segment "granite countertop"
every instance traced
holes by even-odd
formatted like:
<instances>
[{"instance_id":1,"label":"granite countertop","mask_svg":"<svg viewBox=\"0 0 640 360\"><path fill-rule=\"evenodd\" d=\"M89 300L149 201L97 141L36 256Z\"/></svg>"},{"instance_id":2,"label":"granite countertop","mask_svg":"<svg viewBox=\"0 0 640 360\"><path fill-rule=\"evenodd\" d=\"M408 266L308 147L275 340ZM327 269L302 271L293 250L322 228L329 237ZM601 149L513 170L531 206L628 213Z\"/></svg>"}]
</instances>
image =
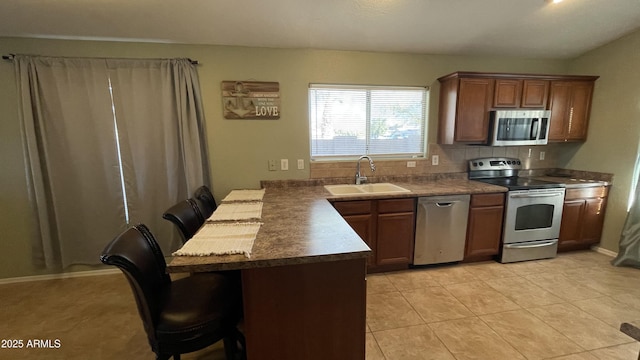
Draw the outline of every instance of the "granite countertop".
<instances>
[{"instance_id":1,"label":"granite countertop","mask_svg":"<svg viewBox=\"0 0 640 360\"><path fill-rule=\"evenodd\" d=\"M277 189L267 188L263 200L261 227L255 240L250 258L240 255L209 256L195 257L189 256L173 257L167 265L168 272L193 272L265 267L366 257L371 252L369 248L342 218L326 199L324 190L317 187L298 187Z\"/></svg>"},{"instance_id":2,"label":"granite countertop","mask_svg":"<svg viewBox=\"0 0 640 360\"><path fill-rule=\"evenodd\" d=\"M608 181L602 180L588 179L571 177L557 176L538 176L532 178L545 181L561 184L564 184L566 188L576 188L596 186L609 186L612 184Z\"/></svg>"},{"instance_id":3,"label":"granite countertop","mask_svg":"<svg viewBox=\"0 0 640 360\"><path fill-rule=\"evenodd\" d=\"M613 174L569 169L554 168L556 169L548 169L526 170L520 171L519 176L523 177L527 177L539 180L553 182L553 183L564 184L566 188L574 188L600 186L611 186L613 182Z\"/></svg>"},{"instance_id":4,"label":"granite countertop","mask_svg":"<svg viewBox=\"0 0 640 360\"><path fill-rule=\"evenodd\" d=\"M167 268L169 272L190 272L243 269L342 260L366 257L371 251L329 202L342 199L348 200L429 196L455 194L506 192L506 188L463 179L443 179L439 180L401 182L393 182L412 192L380 195L332 196L322 185L278 187L267 187L263 201L262 220L263 224L255 240L251 257L247 258L243 255L206 256L198 257L173 257L168 262Z\"/></svg>"}]
</instances>

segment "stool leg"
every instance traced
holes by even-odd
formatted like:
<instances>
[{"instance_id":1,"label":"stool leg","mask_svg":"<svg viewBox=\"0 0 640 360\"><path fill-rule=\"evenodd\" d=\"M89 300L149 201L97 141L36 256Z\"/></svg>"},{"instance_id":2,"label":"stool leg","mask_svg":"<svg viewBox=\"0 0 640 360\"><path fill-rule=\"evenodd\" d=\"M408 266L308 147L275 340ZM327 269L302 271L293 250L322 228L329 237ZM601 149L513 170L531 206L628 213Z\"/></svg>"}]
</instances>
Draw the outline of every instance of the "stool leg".
<instances>
[{"instance_id":1,"label":"stool leg","mask_svg":"<svg viewBox=\"0 0 640 360\"><path fill-rule=\"evenodd\" d=\"M237 349L237 339L233 336L228 336L223 339L224 348L226 360L236 360Z\"/></svg>"}]
</instances>

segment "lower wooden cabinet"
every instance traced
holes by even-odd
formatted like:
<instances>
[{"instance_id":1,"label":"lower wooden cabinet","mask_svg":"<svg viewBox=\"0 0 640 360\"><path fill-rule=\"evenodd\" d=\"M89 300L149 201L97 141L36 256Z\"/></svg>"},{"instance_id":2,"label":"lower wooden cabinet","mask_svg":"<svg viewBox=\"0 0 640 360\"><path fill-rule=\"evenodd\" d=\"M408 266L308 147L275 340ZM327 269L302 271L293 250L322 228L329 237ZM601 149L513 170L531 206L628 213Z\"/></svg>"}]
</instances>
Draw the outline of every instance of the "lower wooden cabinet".
<instances>
[{"instance_id":1,"label":"lower wooden cabinet","mask_svg":"<svg viewBox=\"0 0 640 360\"><path fill-rule=\"evenodd\" d=\"M499 253L502 233L504 209L504 193L493 193L491 194L476 194L471 196L471 200L469 213L464 261L466 262L486 260L491 258Z\"/></svg>"},{"instance_id":2,"label":"lower wooden cabinet","mask_svg":"<svg viewBox=\"0 0 640 360\"><path fill-rule=\"evenodd\" d=\"M377 208L378 212L377 216L376 249L376 266L393 265L407 266L412 263L413 258L415 219L415 199L393 199L377 200Z\"/></svg>"},{"instance_id":3,"label":"lower wooden cabinet","mask_svg":"<svg viewBox=\"0 0 640 360\"><path fill-rule=\"evenodd\" d=\"M604 186L596 186L594 187L566 189L559 239L558 250L563 251L586 249L600 241L605 214L608 192L608 187Z\"/></svg>"},{"instance_id":4,"label":"lower wooden cabinet","mask_svg":"<svg viewBox=\"0 0 640 360\"><path fill-rule=\"evenodd\" d=\"M374 204L371 200L358 200L356 201L341 201L332 203L335 209L342 215L345 220L371 249L372 252L367 259L367 266L370 267L375 266L376 258L376 246L374 233L375 227L374 218L372 214L372 211Z\"/></svg>"},{"instance_id":5,"label":"lower wooden cabinet","mask_svg":"<svg viewBox=\"0 0 640 360\"><path fill-rule=\"evenodd\" d=\"M347 201L335 201L333 205L354 230L367 244L373 251L367 261L369 272L405 269L411 264L413 257L414 231L415 225L415 198L403 198L401 199L361 200Z\"/></svg>"}]
</instances>

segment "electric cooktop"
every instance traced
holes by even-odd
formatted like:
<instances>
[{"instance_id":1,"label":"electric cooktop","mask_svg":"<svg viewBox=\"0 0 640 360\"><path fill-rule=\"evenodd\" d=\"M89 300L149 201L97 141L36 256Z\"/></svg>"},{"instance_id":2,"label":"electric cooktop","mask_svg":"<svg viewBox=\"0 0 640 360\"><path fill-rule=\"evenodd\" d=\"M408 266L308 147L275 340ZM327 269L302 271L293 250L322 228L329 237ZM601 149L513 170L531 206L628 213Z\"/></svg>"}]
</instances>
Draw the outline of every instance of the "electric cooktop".
<instances>
[{"instance_id":1,"label":"electric cooktop","mask_svg":"<svg viewBox=\"0 0 640 360\"><path fill-rule=\"evenodd\" d=\"M493 178L473 179L473 180L500 186L506 187L512 191L519 190L540 189L557 188L561 188L565 187L565 185L552 182L540 180L521 177L509 177L505 178Z\"/></svg>"},{"instance_id":2,"label":"electric cooktop","mask_svg":"<svg viewBox=\"0 0 640 360\"><path fill-rule=\"evenodd\" d=\"M522 163L518 158L495 157L493 158L484 158L474 159L469 161L469 179L479 181L490 184L506 187L511 191L519 190L565 188L564 184L548 181L523 177L519 177L518 173L522 168Z\"/></svg>"}]
</instances>

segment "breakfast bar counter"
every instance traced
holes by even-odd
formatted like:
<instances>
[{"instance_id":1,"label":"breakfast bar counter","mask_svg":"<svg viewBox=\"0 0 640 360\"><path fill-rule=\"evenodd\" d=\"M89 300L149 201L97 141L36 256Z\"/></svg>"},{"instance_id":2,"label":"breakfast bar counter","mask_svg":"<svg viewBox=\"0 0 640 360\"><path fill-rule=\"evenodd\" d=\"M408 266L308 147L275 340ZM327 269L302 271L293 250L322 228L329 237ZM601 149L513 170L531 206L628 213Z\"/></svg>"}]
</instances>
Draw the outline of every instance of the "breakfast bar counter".
<instances>
[{"instance_id":1,"label":"breakfast bar counter","mask_svg":"<svg viewBox=\"0 0 640 360\"><path fill-rule=\"evenodd\" d=\"M286 189L267 189L263 199L261 226L256 237L250 257L239 255L173 257L168 264L168 272L196 272L240 270L242 279L244 318L247 358L251 360L268 359L365 359L366 304L366 258L371 250L333 208L325 198L324 189L309 187Z\"/></svg>"},{"instance_id":2,"label":"breakfast bar counter","mask_svg":"<svg viewBox=\"0 0 640 360\"><path fill-rule=\"evenodd\" d=\"M264 196L261 221L262 225L255 240L251 256L237 255L190 257L173 257L168 265L168 272L200 272L257 268L364 258L371 252L368 247L334 209L326 199L329 194L321 187L296 187L294 188L267 188Z\"/></svg>"},{"instance_id":3,"label":"breakfast bar counter","mask_svg":"<svg viewBox=\"0 0 640 360\"><path fill-rule=\"evenodd\" d=\"M244 322L248 359L365 359L366 309L366 258L371 250L333 207L329 202L341 198L331 195L322 185L311 186L267 186L263 201L261 227L256 237L250 257L241 255L205 256L187 256L173 257L168 263L168 272L198 272L240 270L242 275ZM396 183L411 191L397 194L376 194L375 198L396 197L410 197L462 193L503 192L504 188L466 180L448 180L417 183ZM367 195L348 196L351 199L373 198Z\"/></svg>"}]
</instances>

